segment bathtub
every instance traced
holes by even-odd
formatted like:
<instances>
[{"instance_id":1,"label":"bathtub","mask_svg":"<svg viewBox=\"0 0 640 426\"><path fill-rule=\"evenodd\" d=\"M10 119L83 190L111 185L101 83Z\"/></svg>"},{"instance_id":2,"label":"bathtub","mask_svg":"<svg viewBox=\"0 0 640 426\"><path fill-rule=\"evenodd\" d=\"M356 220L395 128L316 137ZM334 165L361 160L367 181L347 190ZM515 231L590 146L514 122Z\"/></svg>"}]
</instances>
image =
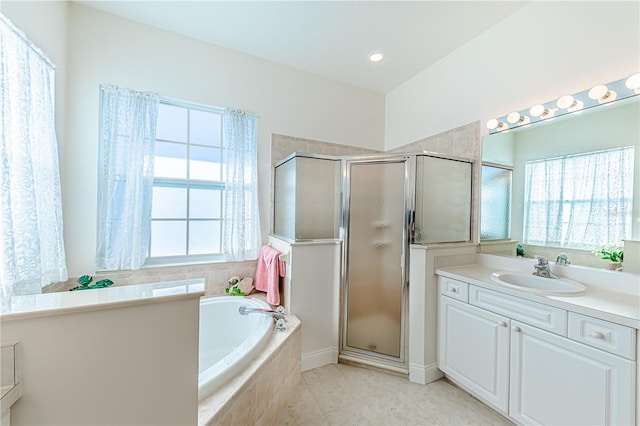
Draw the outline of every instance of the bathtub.
<instances>
[{"instance_id":1,"label":"bathtub","mask_svg":"<svg viewBox=\"0 0 640 426\"><path fill-rule=\"evenodd\" d=\"M200 401L212 394L234 376L243 370L259 352L268 339L273 329L273 320L271 316L259 314L240 315L238 310L241 305L250 308L271 308L268 304L258 299L233 296L223 296L201 299L200 306L199 339L199 361L198 394Z\"/></svg>"}]
</instances>

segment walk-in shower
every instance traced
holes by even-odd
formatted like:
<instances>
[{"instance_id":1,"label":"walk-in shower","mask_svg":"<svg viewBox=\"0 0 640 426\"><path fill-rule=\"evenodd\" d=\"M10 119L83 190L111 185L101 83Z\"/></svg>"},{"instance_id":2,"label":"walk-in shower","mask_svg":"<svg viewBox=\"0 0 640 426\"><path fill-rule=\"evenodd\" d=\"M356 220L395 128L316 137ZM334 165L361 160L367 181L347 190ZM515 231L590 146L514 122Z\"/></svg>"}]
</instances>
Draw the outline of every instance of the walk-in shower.
<instances>
[{"instance_id":1,"label":"walk-in shower","mask_svg":"<svg viewBox=\"0 0 640 426\"><path fill-rule=\"evenodd\" d=\"M406 372L408 367L408 324L409 245L471 241L471 162L465 159L446 157L430 153L333 157L294 153L276 165L274 176L274 232L291 240L340 239L343 247L340 298L340 342L339 353L341 358Z\"/></svg>"}]
</instances>

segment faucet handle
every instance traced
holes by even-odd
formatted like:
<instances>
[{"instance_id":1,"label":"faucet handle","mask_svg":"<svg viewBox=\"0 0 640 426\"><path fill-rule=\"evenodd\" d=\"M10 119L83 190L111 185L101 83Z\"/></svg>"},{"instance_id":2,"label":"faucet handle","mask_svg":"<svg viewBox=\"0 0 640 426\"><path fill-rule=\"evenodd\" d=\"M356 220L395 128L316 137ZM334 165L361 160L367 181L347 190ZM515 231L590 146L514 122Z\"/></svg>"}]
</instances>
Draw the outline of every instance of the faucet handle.
<instances>
[{"instance_id":1,"label":"faucet handle","mask_svg":"<svg viewBox=\"0 0 640 426\"><path fill-rule=\"evenodd\" d=\"M539 255L535 255L534 258L538 260L538 264L540 265L544 265L548 264L548 260L546 257Z\"/></svg>"}]
</instances>

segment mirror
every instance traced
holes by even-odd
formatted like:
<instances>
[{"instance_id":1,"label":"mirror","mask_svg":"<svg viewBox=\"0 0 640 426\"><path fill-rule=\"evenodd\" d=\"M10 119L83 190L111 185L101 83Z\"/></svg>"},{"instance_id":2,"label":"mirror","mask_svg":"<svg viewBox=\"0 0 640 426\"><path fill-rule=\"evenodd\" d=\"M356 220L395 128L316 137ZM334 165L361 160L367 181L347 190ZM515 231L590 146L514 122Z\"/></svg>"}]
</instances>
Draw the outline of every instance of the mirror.
<instances>
[{"instance_id":1,"label":"mirror","mask_svg":"<svg viewBox=\"0 0 640 426\"><path fill-rule=\"evenodd\" d=\"M622 147L633 147L627 162L619 166L625 177L630 195L631 213L625 215L625 239L640 240L640 96L634 96L620 101L602 104L579 112L537 122L530 125L490 135L483 138L482 162L513 167L511 187L512 194L508 208L502 210L502 216L511 215L502 218L509 228L511 240L522 243L526 257L532 257L539 254L554 260L559 252L567 252L572 263L585 266L606 267L605 263L592 252L601 246L592 243L593 232L583 232L579 238L574 234L570 239L571 243L566 245L566 235L561 236L562 243L545 243L533 237L536 221L531 217L537 214L524 206L534 206L531 196L525 198L525 193L532 194L532 186L525 186L527 172L534 189L540 179L532 178L533 162L545 163L547 168L558 166L550 164L549 159L578 159L587 157L586 153L611 152ZM492 242L485 238L489 234L481 230L483 251L499 254L515 254L516 243L507 244L507 248L500 250L490 248L506 242ZM488 203L481 208L481 217L495 217L497 207ZM565 178L586 180L575 163L576 170L566 173ZM559 186L547 193L569 192L567 188ZM613 222L614 218L603 219L603 213L596 213L600 215L601 222ZM566 222L560 232L567 234ZM573 202L571 206L563 208L576 208L578 203ZM619 192L619 187L613 187L610 192ZM487 177L483 183L483 192L488 182ZM619 242L611 245L622 246L623 242ZM563 162L559 167L569 167ZM574 214L573 210L564 214ZM595 181L603 180L598 177Z\"/></svg>"}]
</instances>

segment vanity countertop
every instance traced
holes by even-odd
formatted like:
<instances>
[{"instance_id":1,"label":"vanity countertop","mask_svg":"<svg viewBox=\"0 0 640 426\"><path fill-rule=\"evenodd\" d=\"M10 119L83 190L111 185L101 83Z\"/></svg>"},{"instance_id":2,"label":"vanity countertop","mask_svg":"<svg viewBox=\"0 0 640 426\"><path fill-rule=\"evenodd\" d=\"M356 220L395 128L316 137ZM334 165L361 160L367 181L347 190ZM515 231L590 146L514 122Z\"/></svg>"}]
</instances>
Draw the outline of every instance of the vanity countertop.
<instances>
[{"instance_id":1,"label":"vanity countertop","mask_svg":"<svg viewBox=\"0 0 640 426\"><path fill-rule=\"evenodd\" d=\"M0 321L7 321L79 312L105 309L150 303L156 303L189 298L200 298L204 293L204 278L161 282L76 291L57 292L40 294L16 296L8 298L3 298L0 307Z\"/></svg>"},{"instance_id":2,"label":"vanity countertop","mask_svg":"<svg viewBox=\"0 0 640 426\"><path fill-rule=\"evenodd\" d=\"M442 276L467 282L474 285L529 300L613 322L635 328L640 330L640 293L631 291L619 291L607 288L603 285L592 285L585 283L587 288L585 292L578 295L567 296L534 294L503 286L491 280L491 274L499 270L503 271L508 269L479 264L442 268L436 269L436 274ZM637 284L640 288L640 276Z\"/></svg>"}]
</instances>

